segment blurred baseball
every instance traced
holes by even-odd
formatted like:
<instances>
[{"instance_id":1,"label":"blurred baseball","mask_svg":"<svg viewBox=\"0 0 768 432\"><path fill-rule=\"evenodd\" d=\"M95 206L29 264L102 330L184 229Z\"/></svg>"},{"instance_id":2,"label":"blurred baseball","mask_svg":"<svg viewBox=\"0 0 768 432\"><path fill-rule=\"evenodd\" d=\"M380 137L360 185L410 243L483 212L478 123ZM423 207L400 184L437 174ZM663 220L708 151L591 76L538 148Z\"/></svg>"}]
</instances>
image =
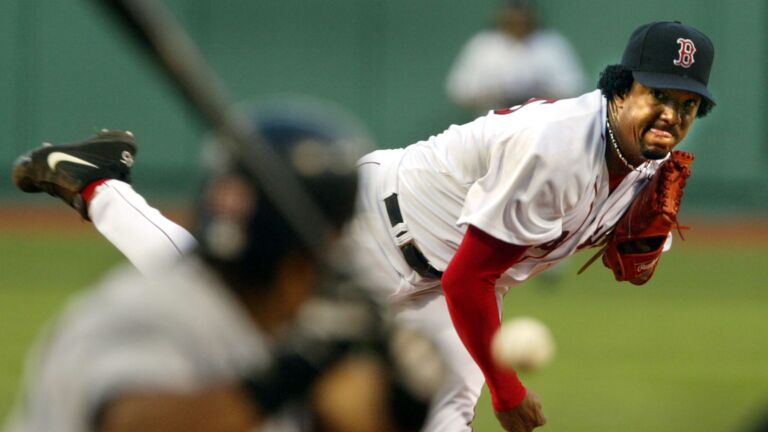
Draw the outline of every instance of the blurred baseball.
<instances>
[{"instance_id":1,"label":"blurred baseball","mask_svg":"<svg viewBox=\"0 0 768 432\"><path fill-rule=\"evenodd\" d=\"M555 351L554 339L548 327L539 320L528 317L521 317L504 322L492 339L491 351L494 361L501 367L514 369L519 372L533 372L547 365L551 360Z\"/></svg>"}]
</instances>

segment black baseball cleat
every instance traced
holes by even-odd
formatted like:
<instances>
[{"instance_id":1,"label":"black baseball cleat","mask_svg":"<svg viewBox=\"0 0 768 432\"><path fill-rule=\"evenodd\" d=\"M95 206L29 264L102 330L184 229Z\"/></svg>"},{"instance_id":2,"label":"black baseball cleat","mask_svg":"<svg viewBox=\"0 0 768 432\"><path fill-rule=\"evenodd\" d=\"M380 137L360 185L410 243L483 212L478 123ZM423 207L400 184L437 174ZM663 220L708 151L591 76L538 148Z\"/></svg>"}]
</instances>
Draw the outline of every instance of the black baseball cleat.
<instances>
[{"instance_id":1,"label":"black baseball cleat","mask_svg":"<svg viewBox=\"0 0 768 432\"><path fill-rule=\"evenodd\" d=\"M62 145L55 145L46 144L19 157L13 164L12 177L15 184L20 190L30 193L46 192L60 198L79 212L85 220L89 220L87 209L80 192L92 182L102 179L116 179L130 183L130 172L137 150L132 132L102 129L98 134L81 142Z\"/></svg>"}]
</instances>

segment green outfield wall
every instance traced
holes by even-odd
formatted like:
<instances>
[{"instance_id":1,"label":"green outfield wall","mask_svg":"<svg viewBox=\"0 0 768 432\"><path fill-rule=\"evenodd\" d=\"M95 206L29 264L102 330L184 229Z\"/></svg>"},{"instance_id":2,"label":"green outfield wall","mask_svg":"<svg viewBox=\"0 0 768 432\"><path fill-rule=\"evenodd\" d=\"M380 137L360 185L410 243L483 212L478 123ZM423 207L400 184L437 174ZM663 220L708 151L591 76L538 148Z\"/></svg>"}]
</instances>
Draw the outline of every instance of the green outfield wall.
<instances>
[{"instance_id":1,"label":"green outfield wall","mask_svg":"<svg viewBox=\"0 0 768 432\"><path fill-rule=\"evenodd\" d=\"M286 94L304 94L335 101L361 116L380 147L402 147L470 117L449 102L444 91L445 75L458 49L471 34L489 24L497 2L486 0L178 0L166 2L189 31L239 101L258 100ZM9 179L10 164L21 151L42 141L73 141L104 127L132 129L141 143L135 175L137 187L152 197L188 200L194 195L200 178L199 147L205 128L138 48L129 42L93 0L7 0L0 3L0 113L4 121L0 122L0 193L3 205L27 198L14 191ZM768 205L768 4L765 0L611 1L540 0L545 23L563 32L573 43L593 84L604 65L617 62L630 32L642 22L675 19L697 26L713 38L717 51L710 87L718 102L717 108L694 128L683 148L697 155L687 197L689 211L726 213L747 211L767 214Z\"/></svg>"}]
</instances>

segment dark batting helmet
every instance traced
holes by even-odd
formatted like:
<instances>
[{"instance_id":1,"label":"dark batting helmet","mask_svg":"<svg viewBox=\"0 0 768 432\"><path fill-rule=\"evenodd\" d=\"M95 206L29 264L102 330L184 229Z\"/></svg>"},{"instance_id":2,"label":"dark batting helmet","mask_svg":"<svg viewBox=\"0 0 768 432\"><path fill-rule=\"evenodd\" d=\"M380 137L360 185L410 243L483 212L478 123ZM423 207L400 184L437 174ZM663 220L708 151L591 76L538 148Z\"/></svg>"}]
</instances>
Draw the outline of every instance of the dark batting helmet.
<instances>
[{"instance_id":1,"label":"dark batting helmet","mask_svg":"<svg viewBox=\"0 0 768 432\"><path fill-rule=\"evenodd\" d=\"M229 279L239 281L238 285L263 285L271 280L277 263L289 253L309 247L296 230L279 211L273 198L264 193L259 181L241 161L233 159L214 138L206 150L207 164L211 174L204 189L204 197L198 213L196 236L200 242L200 252L203 257ZM304 100L288 100L263 105L250 110L254 126L264 144L272 148L287 169L291 171L332 230L339 230L353 214L357 182L356 160L372 148L369 136L359 122L343 110L329 103ZM333 237L326 232L316 232L319 239Z\"/></svg>"}]
</instances>

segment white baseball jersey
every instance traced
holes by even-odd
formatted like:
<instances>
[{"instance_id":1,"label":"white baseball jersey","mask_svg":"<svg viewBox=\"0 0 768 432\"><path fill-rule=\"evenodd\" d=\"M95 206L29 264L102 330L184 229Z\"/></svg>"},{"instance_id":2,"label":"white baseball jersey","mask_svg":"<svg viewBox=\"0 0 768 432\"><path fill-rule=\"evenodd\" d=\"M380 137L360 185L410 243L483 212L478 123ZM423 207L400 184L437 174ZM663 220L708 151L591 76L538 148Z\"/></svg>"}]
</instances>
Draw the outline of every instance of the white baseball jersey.
<instances>
[{"instance_id":1,"label":"white baseball jersey","mask_svg":"<svg viewBox=\"0 0 768 432\"><path fill-rule=\"evenodd\" d=\"M403 219L417 246L435 268L444 270L452 258L469 223L505 242L531 246L521 260L506 272L497 285L501 288L521 282L585 247L592 245L611 229L661 162L649 161L631 173L609 194L605 136L606 100L598 90L577 98L554 101L536 101L506 110L495 111L464 125L454 125L442 133L399 150L376 152L361 160L363 189L367 182L381 183L376 188L379 200L394 192L398 193ZM373 236L401 279L399 284L390 284L386 296L397 299L436 285L439 281L427 281L408 271L398 254L384 207L373 199L363 197L361 214L377 214L379 228L386 227L386 235L370 225L356 233L357 237ZM376 165L376 173L366 174L366 164Z\"/></svg>"},{"instance_id":2,"label":"white baseball jersey","mask_svg":"<svg viewBox=\"0 0 768 432\"><path fill-rule=\"evenodd\" d=\"M54 325L28 364L26 385L23 396L7 426L7 432L80 432L93 430L90 422L101 404L118 394L132 390L187 391L203 386L237 381L248 374L264 369L271 360L271 345L237 301L197 259L189 258L181 261L157 280L149 281L133 269L114 272L99 289L87 293L72 303ZM298 421L279 418L266 430L299 431Z\"/></svg>"}]
</instances>

